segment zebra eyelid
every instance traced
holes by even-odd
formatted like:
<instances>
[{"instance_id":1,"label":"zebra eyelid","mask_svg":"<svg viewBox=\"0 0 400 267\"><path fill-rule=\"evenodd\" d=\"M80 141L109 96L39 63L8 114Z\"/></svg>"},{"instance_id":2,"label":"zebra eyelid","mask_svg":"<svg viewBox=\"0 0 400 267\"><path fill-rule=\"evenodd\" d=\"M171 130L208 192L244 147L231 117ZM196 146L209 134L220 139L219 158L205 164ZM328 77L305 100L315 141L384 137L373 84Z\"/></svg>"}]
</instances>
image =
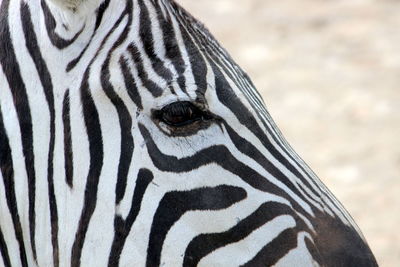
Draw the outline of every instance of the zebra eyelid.
<instances>
[{"instance_id":1,"label":"zebra eyelid","mask_svg":"<svg viewBox=\"0 0 400 267\"><path fill-rule=\"evenodd\" d=\"M206 121L212 119L213 117L209 111L202 107L199 107L198 104L187 101L178 101L167 105L160 109L152 111L153 119L166 124L172 127L184 127L190 125L199 121Z\"/></svg>"}]
</instances>

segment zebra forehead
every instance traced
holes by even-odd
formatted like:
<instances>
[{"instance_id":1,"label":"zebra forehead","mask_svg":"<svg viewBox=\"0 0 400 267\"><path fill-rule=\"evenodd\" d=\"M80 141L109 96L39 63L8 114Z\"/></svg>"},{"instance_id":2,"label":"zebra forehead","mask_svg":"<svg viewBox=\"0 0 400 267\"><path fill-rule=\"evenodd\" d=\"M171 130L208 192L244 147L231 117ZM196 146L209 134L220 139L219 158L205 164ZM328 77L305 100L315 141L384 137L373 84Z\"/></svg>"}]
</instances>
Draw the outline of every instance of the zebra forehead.
<instances>
[{"instance_id":1,"label":"zebra forehead","mask_svg":"<svg viewBox=\"0 0 400 267\"><path fill-rule=\"evenodd\" d=\"M144 79L143 86L151 91L153 96L159 97L165 89L170 90L173 84L184 90L196 91L197 96L201 97L209 86L207 74L209 70L225 66L212 74L220 77L227 67L230 73L247 80L245 75L218 43L204 25L173 0L106 0L97 2L98 7L91 11L92 15L86 17L82 26L75 27L76 31L76 36L85 35L90 38L87 43L100 48L94 57L97 65L116 67L112 73L118 73L121 69L124 75L130 72L133 67L138 73L140 79ZM68 64L67 71L74 69L81 58L79 57ZM89 2L96 3L96 0L70 0L66 2L85 4ZM156 84L149 80L161 80L162 84L161 88L157 88ZM86 27L92 29L90 24L95 24L94 30L85 31L81 29ZM76 24L74 19L66 21L66 24ZM150 65L151 72L144 72ZM113 61L118 61L120 64L109 64ZM105 68L100 72L92 72L104 74ZM87 55L85 49L81 55ZM56 2L61 0L46 0ZM66 18L61 16L61 21Z\"/></svg>"}]
</instances>

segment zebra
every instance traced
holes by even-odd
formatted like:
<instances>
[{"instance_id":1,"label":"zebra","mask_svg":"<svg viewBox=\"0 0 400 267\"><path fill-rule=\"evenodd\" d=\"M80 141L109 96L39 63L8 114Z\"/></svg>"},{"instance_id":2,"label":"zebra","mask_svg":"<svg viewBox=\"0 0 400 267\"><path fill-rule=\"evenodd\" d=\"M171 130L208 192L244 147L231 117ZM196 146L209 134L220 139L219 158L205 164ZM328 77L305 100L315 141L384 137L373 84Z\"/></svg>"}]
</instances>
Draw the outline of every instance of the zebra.
<instances>
[{"instance_id":1,"label":"zebra","mask_svg":"<svg viewBox=\"0 0 400 267\"><path fill-rule=\"evenodd\" d=\"M377 262L361 232L346 210L288 144L270 116L262 98L249 78L202 24L172 0L0 0L0 266L148 266L377 266Z\"/></svg>"}]
</instances>

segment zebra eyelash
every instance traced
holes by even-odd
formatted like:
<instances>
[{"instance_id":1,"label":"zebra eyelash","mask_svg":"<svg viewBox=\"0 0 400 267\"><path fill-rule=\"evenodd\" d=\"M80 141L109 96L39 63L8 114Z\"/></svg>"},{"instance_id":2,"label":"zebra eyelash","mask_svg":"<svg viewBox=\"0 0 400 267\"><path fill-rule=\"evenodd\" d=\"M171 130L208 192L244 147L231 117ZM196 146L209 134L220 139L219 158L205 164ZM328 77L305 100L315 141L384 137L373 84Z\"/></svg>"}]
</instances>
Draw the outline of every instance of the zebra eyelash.
<instances>
[{"instance_id":1,"label":"zebra eyelash","mask_svg":"<svg viewBox=\"0 0 400 267\"><path fill-rule=\"evenodd\" d=\"M188 101L177 101L179 102L174 102L166 106L159 110L153 110L153 118L159 121L164 123L169 126L174 127L184 127L195 123L201 121L207 121L213 118L209 112L198 107L194 104Z\"/></svg>"},{"instance_id":2,"label":"zebra eyelash","mask_svg":"<svg viewBox=\"0 0 400 267\"><path fill-rule=\"evenodd\" d=\"M160 109L152 111L152 118L157 124L161 130L169 135L176 136L187 136L192 135L196 133L200 130L208 128L212 123L212 122L217 120L217 117L205 108L201 107L197 104L189 101L178 101L167 105Z\"/></svg>"}]
</instances>

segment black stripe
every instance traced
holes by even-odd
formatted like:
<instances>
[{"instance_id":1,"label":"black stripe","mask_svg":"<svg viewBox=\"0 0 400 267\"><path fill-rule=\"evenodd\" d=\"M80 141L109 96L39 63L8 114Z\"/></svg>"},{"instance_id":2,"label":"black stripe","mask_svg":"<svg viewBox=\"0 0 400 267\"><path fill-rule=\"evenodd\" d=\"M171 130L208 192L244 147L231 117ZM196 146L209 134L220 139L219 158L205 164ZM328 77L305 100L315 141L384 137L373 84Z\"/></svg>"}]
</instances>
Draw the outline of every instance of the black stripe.
<instances>
[{"instance_id":1,"label":"black stripe","mask_svg":"<svg viewBox=\"0 0 400 267\"><path fill-rule=\"evenodd\" d=\"M141 55L136 46L133 43L128 46L128 50L135 64L138 74L139 77L142 82L143 86L155 97L158 97L162 95L163 91L156 83L149 79L148 75L144 67L143 62Z\"/></svg>"},{"instance_id":2,"label":"black stripe","mask_svg":"<svg viewBox=\"0 0 400 267\"><path fill-rule=\"evenodd\" d=\"M17 114L21 132L21 139L27 174L28 184L29 211L28 214L31 245L33 256L36 262L35 228L36 224L35 211L35 181L36 181L34 165L35 159L33 152L33 140L32 121L26 88L22 78L19 66L15 54L11 39L9 25L7 20L8 16L9 0L3 0L0 11L0 17L4 18L0 24L0 62L11 89L13 97L14 104Z\"/></svg>"},{"instance_id":3,"label":"black stripe","mask_svg":"<svg viewBox=\"0 0 400 267\"><path fill-rule=\"evenodd\" d=\"M81 59L88 48L94 35L93 33L93 35L88 43L77 57L68 63L66 68L66 72L70 72L73 68L74 69Z\"/></svg>"},{"instance_id":4,"label":"black stripe","mask_svg":"<svg viewBox=\"0 0 400 267\"><path fill-rule=\"evenodd\" d=\"M99 7L97 11L97 16L95 25L95 29L94 31L96 32L100 25L103 19L104 14L108 7L110 2L110 0L104 0L104 1Z\"/></svg>"},{"instance_id":5,"label":"black stripe","mask_svg":"<svg viewBox=\"0 0 400 267\"><path fill-rule=\"evenodd\" d=\"M70 114L70 106L69 89L67 89L64 95L63 103L62 116L63 122L64 144L64 158L65 176L66 182L69 186L71 189L73 186L73 160L72 137L71 129Z\"/></svg>"},{"instance_id":6,"label":"black stripe","mask_svg":"<svg viewBox=\"0 0 400 267\"><path fill-rule=\"evenodd\" d=\"M19 247L20 259L23 267L27 267L28 266L27 262L26 251L24 243L24 239L21 225L18 211L16 197L14 179L14 173L12 155L8 137L3 122L2 112L0 106L0 167L3 179L7 204L13 223L14 227L14 231ZM0 244L0 246L3 255L3 259L7 262L8 253L6 244Z\"/></svg>"},{"instance_id":7,"label":"black stripe","mask_svg":"<svg viewBox=\"0 0 400 267\"><path fill-rule=\"evenodd\" d=\"M31 14L28 5L24 3L21 3L21 17L25 38L27 48L34 62L41 81L48 106L50 115L50 136L48 158L48 166L47 175L50 213L51 225L51 235L53 250L53 262L55 267L59 266L58 228L58 217L57 206L54 189L53 172L54 172L53 167L54 145L55 139L55 113L54 102L53 87L50 74L41 53L36 37L31 19Z\"/></svg>"},{"instance_id":8,"label":"black stripe","mask_svg":"<svg viewBox=\"0 0 400 267\"><path fill-rule=\"evenodd\" d=\"M175 68L178 73L178 84L182 91L186 93L186 79L184 75L185 71L185 62L183 58L182 54L179 48L181 46L178 42L173 26L173 22L167 13L168 18L163 18L161 8L158 3L158 8L157 12L158 16L158 19L163 33L165 49L166 55L171 61Z\"/></svg>"},{"instance_id":9,"label":"black stripe","mask_svg":"<svg viewBox=\"0 0 400 267\"><path fill-rule=\"evenodd\" d=\"M139 21L140 23L139 28L139 32L140 38L143 43L144 52L146 53L147 57L149 57L153 67L154 71L164 79L164 80L169 81L172 79L172 73L164 66L164 62L160 60L160 59L156 53L154 48L154 44L152 27L153 19L149 17L149 12L146 6L143 1L144 0L139 0L138 3L140 7L140 15Z\"/></svg>"},{"instance_id":10,"label":"black stripe","mask_svg":"<svg viewBox=\"0 0 400 267\"><path fill-rule=\"evenodd\" d=\"M175 68L178 73L178 84L182 91L186 93L186 79L184 75L186 67L185 62L183 59L183 56L179 47L182 46L178 42L173 25L172 19L169 13L166 11L166 17L163 17L163 13L161 9L160 2L158 2L155 6L157 10L158 19L160 23L163 34L166 53L166 55L171 61ZM162 3L163 6L166 3Z\"/></svg>"},{"instance_id":11,"label":"black stripe","mask_svg":"<svg viewBox=\"0 0 400 267\"><path fill-rule=\"evenodd\" d=\"M5 242L5 240L0 226L0 251L2 258L2 260L5 265L4 267L11 267L11 264L9 255L7 245Z\"/></svg>"},{"instance_id":12,"label":"black stripe","mask_svg":"<svg viewBox=\"0 0 400 267\"><path fill-rule=\"evenodd\" d=\"M149 243L147 251L147 256L146 267L159 266L161 254L162 246L168 232L175 222L179 220L182 215L189 211L200 210L218 210L225 209L246 198L247 194L245 190L241 188L226 185L222 185L214 188L208 187L191 190L192 191L170 192L165 194L160 203L154 216L150 234Z\"/></svg>"},{"instance_id":13,"label":"black stripe","mask_svg":"<svg viewBox=\"0 0 400 267\"><path fill-rule=\"evenodd\" d=\"M242 266L244 267L263 266L272 266L276 263L293 249L297 247L297 235L298 231L294 228L290 228L285 230L282 232L262 249L254 258Z\"/></svg>"},{"instance_id":14,"label":"black stripe","mask_svg":"<svg viewBox=\"0 0 400 267\"><path fill-rule=\"evenodd\" d=\"M81 99L86 129L89 142L90 158L90 166L85 189L84 200L84 204L79 222L78 229L76 233L71 253L71 267L76 267L80 266L80 261L83 247L90 220L94 212L96 204L99 180L103 163L103 154L104 156L103 148L102 135L98 113L91 95L88 81L90 68L86 70L80 90L81 94Z\"/></svg>"},{"instance_id":15,"label":"black stripe","mask_svg":"<svg viewBox=\"0 0 400 267\"><path fill-rule=\"evenodd\" d=\"M283 204L275 202L268 202L263 204L249 216L242 220L235 226L225 232L219 233L202 234L194 238L189 244L185 252L185 254L183 266L187 267L192 266L197 266L201 259L216 250L229 244L238 242L246 237L256 230L277 217L283 215L291 215L293 212L291 208Z\"/></svg>"},{"instance_id":16,"label":"black stripe","mask_svg":"<svg viewBox=\"0 0 400 267\"><path fill-rule=\"evenodd\" d=\"M207 79L207 65L203 56L201 52L210 52L209 46L215 47L216 42L206 28L176 3L172 3L174 10L178 10L178 12L174 14L179 24L180 31L188 54L193 74L197 87L196 93L200 99L203 99L205 93L208 88ZM202 33L198 30L193 30L194 25L203 31ZM203 36L208 33L208 39ZM209 58L211 55L204 55ZM199 35L195 33L199 31ZM172 24L172 23L169 19L169 23Z\"/></svg>"},{"instance_id":17,"label":"black stripe","mask_svg":"<svg viewBox=\"0 0 400 267\"><path fill-rule=\"evenodd\" d=\"M156 2L155 6L158 18L163 35L164 44L167 58L170 59L174 67L178 74L178 84L183 92L186 92L186 87L185 89L186 81L184 74L186 66L181 53L176 35L173 27L173 23L171 17L167 12L166 16L168 17L163 17L163 13L159 2Z\"/></svg>"},{"instance_id":18,"label":"black stripe","mask_svg":"<svg viewBox=\"0 0 400 267\"><path fill-rule=\"evenodd\" d=\"M189 55L190 64L191 64L192 73L194 77L197 88L196 92L198 96L203 98L208 88L207 81L207 68L206 63L204 59L201 55L198 48L180 22L180 28L183 40L184 40L186 50Z\"/></svg>"},{"instance_id":19,"label":"black stripe","mask_svg":"<svg viewBox=\"0 0 400 267\"><path fill-rule=\"evenodd\" d=\"M122 57L121 57L119 62L120 64L122 73L124 77L125 88L127 89L127 92L133 102L134 102L138 109L142 110L143 108L141 97L138 90L137 84L130 69L127 64L126 60Z\"/></svg>"},{"instance_id":20,"label":"black stripe","mask_svg":"<svg viewBox=\"0 0 400 267\"><path fill-rule=\"evenodd\" d=\"M47 5L45 0L41 0L41 5L44 16L46 28L49 38L52 44L59 49L63 49L73 44L83 31L85 27L83 26L81 30L74 35L72 39L68 40L64 39L57 34L56 32L56 28L57 24L55 19L48 6Z\"/></svg>"},{"instance_id":21,"label":"black stripe","mask_svg":"<svg viewBox=\"0 0 400 267\"><path fill-rule=\"evenodd\" d=\"M151 171L147 169L140 169L137 177L135 190L132 199L131 208L125 221L120 215L116 215L114 221L114 226L115 232L110 254L109 259L108 266L111 267L118 266L119 264L120 255L122 251L127 238L140 210L144 194L148 186L153 179L153 175Z\"/></svg>"},{"instance_id":22,"label":"black stripe","mask_svg":"<svg viewBox=\"0 0 400 267\"><path fill-rule=\"evenodd\" d=\"M110 82L110 78L109 65L110 57L108 57L102 67L101 83L104 91L113 104L117 111L119 120L121 136L120 151L120 156L118 170L118 175L116 187L116 204L118 205L123 198L126 190L127 181L128 173L130 166L132 158L134 148L134 144L131 129L132 131L132 119L130 114L126 106L122 100L114 90Z\"/></svg>"}]
</instances>

